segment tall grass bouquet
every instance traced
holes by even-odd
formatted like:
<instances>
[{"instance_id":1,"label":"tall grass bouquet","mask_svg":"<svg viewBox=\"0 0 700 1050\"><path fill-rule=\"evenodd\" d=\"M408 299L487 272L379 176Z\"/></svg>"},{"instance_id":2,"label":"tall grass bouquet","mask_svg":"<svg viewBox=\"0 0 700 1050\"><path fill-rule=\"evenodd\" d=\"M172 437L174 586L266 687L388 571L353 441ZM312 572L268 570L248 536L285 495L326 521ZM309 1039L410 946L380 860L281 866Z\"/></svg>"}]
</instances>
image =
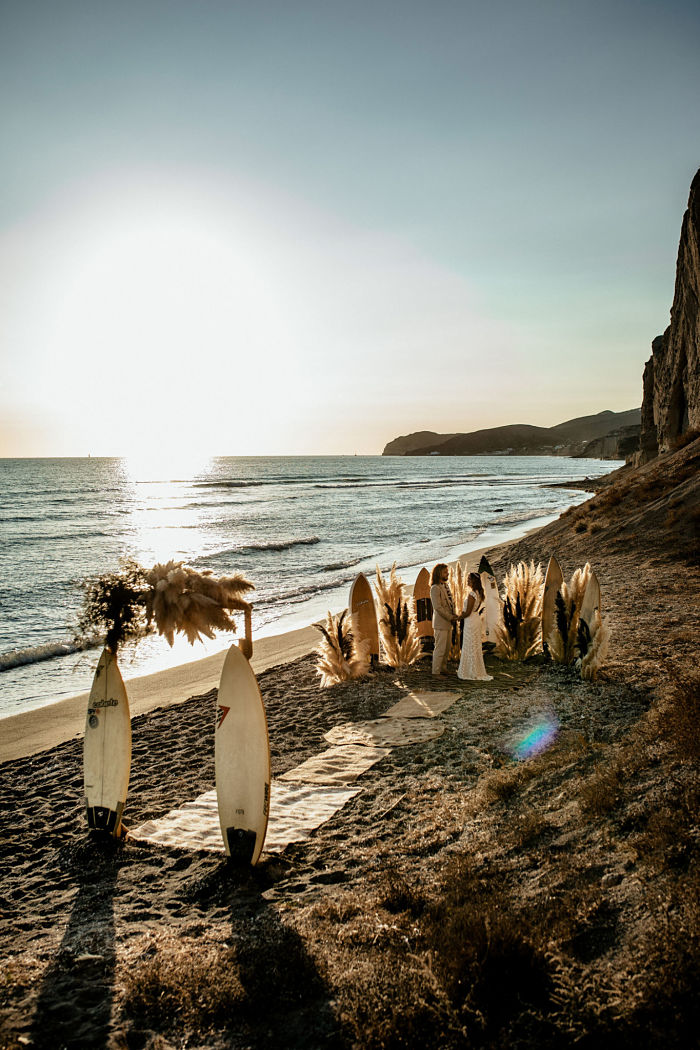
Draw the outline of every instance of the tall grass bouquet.
<instances>
[{"instance_id":1,"label":"tall grass bouquet","mask_svg":"<svg viewBox=\"0 0 700 1050\"><path fill-rule=\"evenodd\" d=\"M316 623L312 625L324 636L315 651L317 657L316 671L320 678L322 687L327 688L340 682L365 676L369 669L369 640L361 640L357 639L350 623L346 623L347 609L339 615L334 615L328 612L324 623Z\"/></svg>"},{"instance_id":2,"label":"tall grass bouquet","mask_svg":"<svg viewBox=\"0 0 700 1050\"><path fill-rule=\"evenodd\" d=\"M404 583L396 574L396 564L393 563L388 581L376 566L376 589L380 605L384 609L379 621L380 634L386 660L389 665L395 668L406 667L416 662L422 654L422 645L418 633L414 599L407 595Z\"/></svg>"},{"instance_id":3,"label":"tall grass bouquet","mask_svg":"<svg viewBox=\"0 0 700 1050\"><path fill-rule=\"evenodd\" d=\"M556 617L556 628L549 642L550 655L554 663L569 665L576 659L580 611L591 573L591 565L587 562L584 567L576 570L568 584L564 582L555 599Z\"/></svg>"},{"instance_id":4,"label":"tall grass bouquet","mask_svg":"<svg viewBox=\"0 0 700 1050\"><path fill-rule=\"evenodd\" d=\"M512 565L503 580L503 616L496 628L496 655L511 660L525 660L532 655L541 647L541 608L544 579L540 563L536 567L533 560L528 564L521 561L517 566Z\"/></svg>"}]
</instances>

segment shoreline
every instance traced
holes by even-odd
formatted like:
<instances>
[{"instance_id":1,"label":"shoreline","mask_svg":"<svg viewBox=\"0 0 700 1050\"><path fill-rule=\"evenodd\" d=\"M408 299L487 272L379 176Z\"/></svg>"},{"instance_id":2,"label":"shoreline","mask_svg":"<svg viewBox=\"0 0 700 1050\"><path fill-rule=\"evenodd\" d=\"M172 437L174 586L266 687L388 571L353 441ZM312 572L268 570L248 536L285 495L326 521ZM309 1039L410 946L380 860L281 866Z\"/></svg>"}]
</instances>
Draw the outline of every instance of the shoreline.
<instances>
[{"instance_id":1,"label":"shoreline","mask_svg":"<svg viewBox=\"0 0 700 1050\"><path fill-rule=\"evenodd\" d=\"M59 744L83 736L85 713L89 691L85 691L26 711L6 716L0 720L3 732L0 742L0 764L32 756L49 750ZM201 658L134 678L124 677L132 718L155 710L183 703L194 696L201 695L218 686L224 660L229 646L219 651ZM255 639L251 666L257 675L275 666L289 663L312 652L318 644L319 633L309 624L302 627ZM460 562L463 567L477 565L483 555L491 555L511 540L504 544L468 551L449 561L450 565ZM532 528L523 535L529 535L540 530ZM413 585L407 585L410 593Z\"/></svg>"}]
</instances>

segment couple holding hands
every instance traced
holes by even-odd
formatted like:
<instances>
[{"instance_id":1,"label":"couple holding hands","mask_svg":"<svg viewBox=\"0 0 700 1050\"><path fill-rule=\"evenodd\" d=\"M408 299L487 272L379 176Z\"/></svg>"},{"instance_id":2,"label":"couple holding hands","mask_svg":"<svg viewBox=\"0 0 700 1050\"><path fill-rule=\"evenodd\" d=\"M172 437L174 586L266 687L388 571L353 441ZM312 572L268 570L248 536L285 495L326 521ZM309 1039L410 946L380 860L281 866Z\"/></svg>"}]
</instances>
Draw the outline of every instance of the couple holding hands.
<instances>
[{"instance_id":1,"label":"couple holding hands","mask_svg":"<svg viewBox=\"0 0 700 1050\"><path fill-rule=\"evenodd\" d=\"M432 676L446 675L447 654L451 646L453 627L461 620L464 624L461 656L457 675L461 680L491 681L493 677L486 674L482 653L481 624L479 615L485 600L480 574L472 572L468 576L468 589L461 614L455 613L453 597L448 584L449 572L447 565L439 562L432 571L430 596L433 608L433 625L435 641L432 662Z\"/></svg>"}]
</instances>

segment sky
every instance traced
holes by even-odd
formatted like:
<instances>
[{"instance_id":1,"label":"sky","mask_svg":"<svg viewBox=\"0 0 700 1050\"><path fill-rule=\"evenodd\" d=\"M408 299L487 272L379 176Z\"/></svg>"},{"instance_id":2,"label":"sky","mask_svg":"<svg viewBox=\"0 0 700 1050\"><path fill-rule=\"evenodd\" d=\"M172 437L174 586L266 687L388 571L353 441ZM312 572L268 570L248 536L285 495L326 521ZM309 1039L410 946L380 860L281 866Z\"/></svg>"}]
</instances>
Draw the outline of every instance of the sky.
<instances>
[{"instance_id":1,"label":"sky","mask_svg":"<svg viewBox=\"0 0 700 1050\"><path fill-rule=\"evenodd\" d=\"M681 220L700 155L700 4L675 0L490 0L309 2L302 0L0 0L0 456L378 454L390 439L415 431L458 432L515 422L547 426L605 409L623 411L641 404L643 367L653 338L668 325Z\"/></svg>"}]
</instances>

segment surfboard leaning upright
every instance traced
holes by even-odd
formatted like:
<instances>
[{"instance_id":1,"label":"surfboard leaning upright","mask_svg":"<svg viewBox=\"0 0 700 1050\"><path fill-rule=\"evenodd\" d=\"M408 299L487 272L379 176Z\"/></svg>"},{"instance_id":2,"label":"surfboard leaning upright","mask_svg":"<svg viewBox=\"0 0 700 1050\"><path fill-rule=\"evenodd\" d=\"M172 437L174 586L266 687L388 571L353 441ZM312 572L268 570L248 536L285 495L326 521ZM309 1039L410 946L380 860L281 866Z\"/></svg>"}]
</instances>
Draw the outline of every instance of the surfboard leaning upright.
<instances>
[{"instance_id":1,"label":"surfboard leaning upright","mask_svg":"<svg viewBox=\"0 0 700 1050\"><path fill-rule=\"evenodd\" d=\"M371 587L364 573L359 573L351 587L349 597L349 607L356 633L360 640L368 640L370 644L369 653L373 664L378 662L379 656L379 631L376 607Z\"/></svg>"},{"instance_id":2,"label":"surfboard leaning upright","mask_svg":"<svg viewBox=\"0 0 700 1050\"><path fill-rule=\"evenodd\" d=\"M541 616L541 630L543 650L547 654L551 645L551 640L557 628L556 619L556 598L563 584L563 574L556 557L552 555L549 561L545 578Z\"/></svg>"},{"instance_id":3,"label":"surfboard leaning upright","mask_svg":"<svg viewBox=\"0 0 700 1050\"><path fill-rule=\"evenodd\" d=\"M131 756L131 733L130 714L127 693L114 654L105 647L99 659L88 701L84 739L83 765L84 769L84 792L88 827L118 837L129 784Z\"/></svg>"},{"instance_id":4,"label":"surfboard leaning upright","mask_svg":"<svg viewBox=\"0 0 700 1050\"><path fill-rule=\"evenodd\" d=\"M434 632L432 624L433 611L430 596L430 575L427 568L423 567L418 574L414 587L413 595L415 603L418 634L421 639L423 654L431 654L434 648Z\"/></svg>"},{"instance_id":5,"label":"surfboard leaning upright","mask_svg":"<svg viewBox=\"0 0 700 1050\"><path fill-rule=\"evenodd\" d=\"M263 848L269 815L271 774L269 741L265 710L258 683L245 655L237 645L231 645L224 662L218 693L215 736L215 777L220 826L226 854L236 860L256 865Z\"/></svg>"},{"instance_id":6,"label":"surfboard leaning upright","mask_svg":"<svg viewBox=\"0 0 700 1050\"><path fill-rule=\"evenodd\" d=\"M485 595L485 603L484 614L482 618L482 644L489 650L495 648L496 642L496 628L502 617L503 604L500 598L495 574L486 557L482 555L478 569Z\"/></svg>"}]
</instances>

